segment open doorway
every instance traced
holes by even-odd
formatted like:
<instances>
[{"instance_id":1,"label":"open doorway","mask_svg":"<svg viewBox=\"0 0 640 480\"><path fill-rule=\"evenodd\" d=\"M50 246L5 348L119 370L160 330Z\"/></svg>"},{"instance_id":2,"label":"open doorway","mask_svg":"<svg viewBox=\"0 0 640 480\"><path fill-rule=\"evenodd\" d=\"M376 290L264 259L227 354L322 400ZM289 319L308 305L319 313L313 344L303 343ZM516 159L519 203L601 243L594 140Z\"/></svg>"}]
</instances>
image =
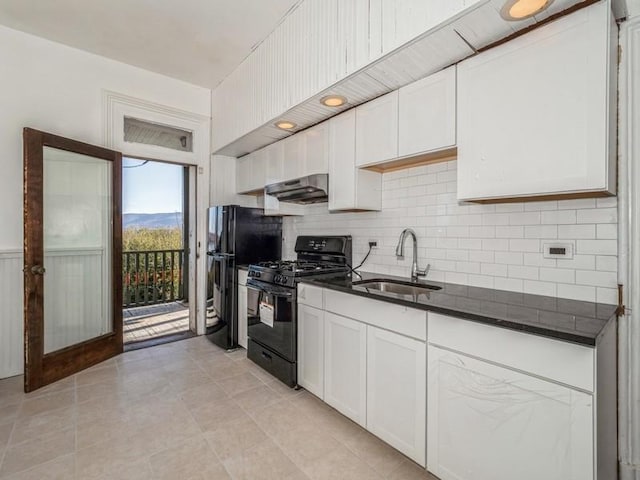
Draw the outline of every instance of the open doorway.
<instances>
[{"instance_id":1,"label":"open doorway","mask_svg":"<svg viewBox=\"0 0 640 480\"><path fill-rule=\"evenodd\" d=\"M186 338L194 335L190 328L189 280L189 204L190 194L189 167L170 163L127 157L123 157L123 259L123 328L125 351Z\"/></svg>"}]
</instances>

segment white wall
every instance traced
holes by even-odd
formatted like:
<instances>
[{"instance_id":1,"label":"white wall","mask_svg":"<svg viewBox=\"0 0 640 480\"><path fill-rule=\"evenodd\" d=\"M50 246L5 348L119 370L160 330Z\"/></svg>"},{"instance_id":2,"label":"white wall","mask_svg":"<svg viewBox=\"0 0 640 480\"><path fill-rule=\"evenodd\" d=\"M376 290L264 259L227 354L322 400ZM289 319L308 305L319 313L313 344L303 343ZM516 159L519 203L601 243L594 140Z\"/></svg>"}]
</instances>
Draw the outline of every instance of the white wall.
<instances>
[{"instance_id":1,"label":"white wall","mask_svg":"<svg viewBox=\"0 0 640 480\"><path fill-rule=\"evenodd\" d=\"M459 205L456 199L456 161L452 161L383 174L383 208L382 212L328 214L326 204L309 207L305 216L284 218L284 255L292 259L296 235L306 234L352 234L354 242L354 264L358 264L367 252L369 240L377 240L378 248L373 251L361 270L403 276L410 275L411 255L410 240L407 240L405 260L395 258L395 249L401 229L411 226L418 235L418 256L421 269L429 262L432 269L427 279L589 301L617 304L617 198L609 198L481 205L468 203ZM543 244L554 241L574 244L576 254L572 260L544 259L542 252Z\"/></svg>"},{"instance_id":2,"label":"white wall","mask_svg":"<svg viewBox=\"0 0 640 480\"><path fill-rule=\"evenodd\" d=\"M15 293L21 291L22 275L20 258L22 246L22 129L27 126L98 145L103 143L103 125L102 94L105 89L200 115L210 116L210 94L209 90L6 28L0 26L0 149L2 172L0 180L0 285L11 286L0 291L0 378L22 372L22 299Z\"/></svg>"}]
</instances>

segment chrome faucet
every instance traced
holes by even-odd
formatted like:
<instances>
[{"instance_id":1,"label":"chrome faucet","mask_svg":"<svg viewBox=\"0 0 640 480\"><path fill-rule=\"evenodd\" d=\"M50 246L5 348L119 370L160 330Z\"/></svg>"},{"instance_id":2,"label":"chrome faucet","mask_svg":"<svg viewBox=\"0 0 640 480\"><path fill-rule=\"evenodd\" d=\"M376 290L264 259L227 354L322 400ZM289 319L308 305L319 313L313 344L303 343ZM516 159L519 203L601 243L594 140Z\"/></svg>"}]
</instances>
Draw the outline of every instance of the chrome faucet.
<instances>
[{"instance_id":1,"label":"chrome faucet","mask_svg":"<svg viewBox=\"0 0 640 480\"><path fill-rule=\"evenodd\" d=\"M418 269L417 256L417 238L415 233L411 228L407 228L402 231L400 236L398 244L396 248L396 257L400 258L404 258L404 245L407 234L410 234L413 238L413 257L411 271L411 277L412 281L417 281L419 277L426 277L430 269L430 263L424 270Z\"/></svg>"}]
</instances>

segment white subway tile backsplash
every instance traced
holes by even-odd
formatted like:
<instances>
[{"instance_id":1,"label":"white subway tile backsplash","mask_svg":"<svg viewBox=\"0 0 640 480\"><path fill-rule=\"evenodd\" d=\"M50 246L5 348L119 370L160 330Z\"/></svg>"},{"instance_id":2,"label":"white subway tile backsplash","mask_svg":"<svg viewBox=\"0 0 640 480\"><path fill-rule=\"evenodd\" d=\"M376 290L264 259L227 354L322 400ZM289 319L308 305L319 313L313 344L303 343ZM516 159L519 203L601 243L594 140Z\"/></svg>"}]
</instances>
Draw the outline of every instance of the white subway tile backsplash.
<instances>
[{"instance_id":1,"label":"white subway tile backsplash","mask_svg":"<svg viewBox=\"0 0 640 480\"><path fill-rule=\"evenodd\" d=\"M614 255L617 255L617 240L578 240L576 249L578 254Z\"/></svg>"},{"instance_id":2,"label":"white subway tile backsplash","mask_svg":"<svg viewBox=\"0 0 640 480\"><path fill-rule=\"evenodd\" d=\"M617 272L595 271L578 270L576 273L576 284L585 285L590 285L598 287L613 285L615 285L617 281Z\"/></svg>"},{"instance_id":3,"label":"white subway tile backsplash","mask_svg":"<svg viewBox=\"0 0 640 480\"><path fill-rule=\"evenodd\" d=\"M558 225L558 239L596 239L596 225L584 224L586 225Z\"/></svg>"},{"instance_id":4,"label":"white subway tile backsplash","mask_svg":"<svg viewBox=\"0 0 640 480\"><path fill-rule=\"evenodd\" d=\"M596 234L597 239L618 239L617 232L617 223L614 224L601 224L597 225Z\"/></svg>"},{"instance_id":5,"label":"white subway tile backsplash","mask_svg":"<svg viewBox=\"0 0 640 480\"><path fill-rule=\"evenodd\" d=\"M596 288L591 286L587 286L571 284L567 284L557 283L557 293L558 297L592 302L596 301Z\"/></svg>"},{"instance_id":6,"label":"white subway tile backsplash","mask_svg":"<svg viewBox=\"0 0 640 480\"><path fill-rule=\"evenodd\" d=\"M508 265L508 276L511 278L516 278L534 280L539 280L539 268L537 267L526 266L514 265Z\"/></svg>"},{"instance_id":7,"label":"white subway tile backsplash","mask_svg":"<svg viewBox=\"0 0 640 480\"><path fill-rule=\"evenodd\" d=\"M568 224L575 224L577 220L577 215L576 210L560 210L556 211L547 211L541 213L541 224L553 224L557 225Z\"/></svg>"},{"instance_id":8,"label":"white subway tile backsplash","mask_svg":"<svg viewBox=\"0 0 640 480\"><path fill-rule=\"evenodd\" d=\"M581 224L586 223L617 223L617 208L596 208L594 209L586 209L577 211L577 223Z\"/></svg>"},{"instance_id":9,"label":"white subway tile backsplash","mask_svg":"<svg viewBox=\"0 0 640 480\"><path fill-rule=\"evenodd\" d=\"M359 263L368 251L368 240L377 239L379 248L374 249L362 270L408 277L411 266L411 248L407 244L405 260L395 258L395 249L401 229L412 227L418 236L420 266L432 263L428 279L535 294L617 304L616 276L617 268L617 197L589 199L492 204L458 203L456 199L456 160L387 173L383 175L383 210L379 212L328 214L326 204L308 206L306 216L284 218L284 257L293 259L295 238L303 234L351 234L354 239L354 262ZM548 259L543 257L543 244L558 241L570 243L575 246L573 259Z\"/></svg>"}]
</instances>

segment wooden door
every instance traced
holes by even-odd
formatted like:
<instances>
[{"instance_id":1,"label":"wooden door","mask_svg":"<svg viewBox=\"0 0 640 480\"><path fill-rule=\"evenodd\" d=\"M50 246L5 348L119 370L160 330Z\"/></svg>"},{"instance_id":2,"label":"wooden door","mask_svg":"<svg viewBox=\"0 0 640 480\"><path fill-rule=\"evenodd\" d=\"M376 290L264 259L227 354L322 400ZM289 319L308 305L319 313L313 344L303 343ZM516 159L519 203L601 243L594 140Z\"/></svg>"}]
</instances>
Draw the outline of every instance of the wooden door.
<instances>
[{"instance_id":1,"label":"wooden door","mask_svg":"<svg viewBox=\"0 0 640 480\"><path fill-rule=\"evenodd\" d=\"M122 235L121 212L121 153L31 129L25 128L23 133L24 147L24 293L25 391L29 392L105 360L122 352Z\"/></svg>"}]
</instances>

